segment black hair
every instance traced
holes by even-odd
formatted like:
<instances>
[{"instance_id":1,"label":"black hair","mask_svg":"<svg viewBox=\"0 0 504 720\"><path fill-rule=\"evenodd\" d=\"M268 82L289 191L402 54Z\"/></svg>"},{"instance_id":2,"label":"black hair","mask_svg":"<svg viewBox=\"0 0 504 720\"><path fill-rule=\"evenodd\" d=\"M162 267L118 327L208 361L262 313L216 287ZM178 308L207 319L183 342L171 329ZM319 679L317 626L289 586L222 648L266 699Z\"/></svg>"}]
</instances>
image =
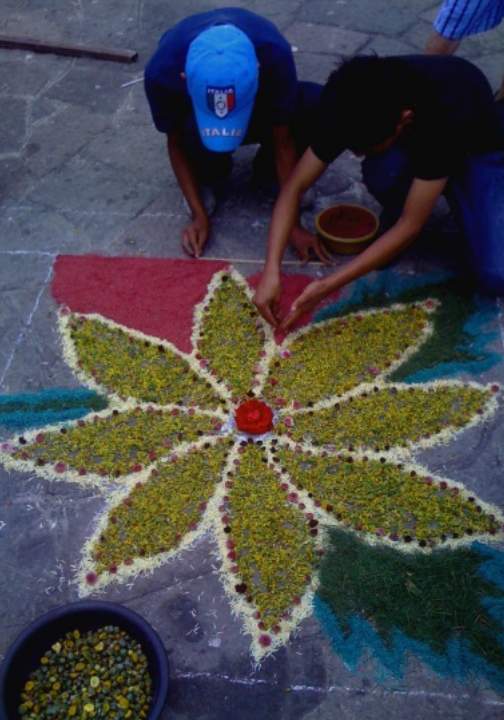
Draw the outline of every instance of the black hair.
<instances>
[{"instance_id":1,"label":"black hair","mask_svg":"<svg viewBox=\"0 0 504 720\"><path fill-rule=\"evenodd\" d=\"M407 64L398 57L357 56L342 63L329 77L322 94L321 109L335 125L344 140L346 146L357 152L364 152L373 146L381 143L393 135L400 120L402 110L413 108L412 91L412 78Z\"/></svg>"}]
</instances>

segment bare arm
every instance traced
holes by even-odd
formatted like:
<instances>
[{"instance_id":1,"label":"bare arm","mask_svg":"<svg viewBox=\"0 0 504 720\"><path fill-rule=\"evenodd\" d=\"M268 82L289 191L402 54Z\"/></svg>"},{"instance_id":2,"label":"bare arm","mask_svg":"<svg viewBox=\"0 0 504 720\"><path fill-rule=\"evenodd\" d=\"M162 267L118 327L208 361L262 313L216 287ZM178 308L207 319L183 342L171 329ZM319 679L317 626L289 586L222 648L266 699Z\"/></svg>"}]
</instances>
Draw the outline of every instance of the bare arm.
<instances>
[{"instance_id":1,"label":"bare arm","mask_svg":"<svg viewBox=\"0 0 504 720\"><path fill-rule=\"evenodd\" d=\"M282 324L285 329L289 328L301 314L311 311L323 298L363 275L384 265L404 249L417 237L432 211L447 182L447 178L436 180L414 180L406 200L402 215L396 224L362 253L345 266L322 280L311 283L293 304L290 312Z\"/></svg>"},{"instance_id":2,"label":"bare arm","mask_svg":"<svg viewBox=\"0 0 504 720\"><path fill-rule=\"evenodd\" d=\"M277 174L281 189L285 186L298 161L298 156L293 136L288 126L273 127L273 144ZM304 263L309 262L311 250L319 260L325 264L331 264L331 258L316 236L300 225L299 212L289 237L290 243L298 256Z\"/></svg>"},{"instance_id":3,"label":"bare arm","mask_svg":"<svg viewBox=\"0 0 504 720\"><path fill-rule=\"evenodd\" d=\"M300 200L304 192L320 177L328 166L318 159L309 147L300 160L295 169L283 187L274 208L269 230L267 257L264 272L279 272L282 257L288 242L289 236L296 222L299 209Z\"/></svg>"},{"instance_id":4,"label":"bare arm","mask_svg":"<svg viewBox=\"0 0 504 720\"><path fill-rule=\"evenodd\" d=\"M424 52L431 55L450 55L456 52L460 44L460 40L451 40L440 35L437 31L433 31L433 32L427 41Z\"/></svg>"},{"instance_id":5,"label":"bare arm","mask_svg":"<svg viewBox=\"0 0 504 720\"><path fill-rule=\"evenodd\" d=\"M283 187L290 175L296 165L298 159L294 140L290 130L286 124L281 126L274 126L272 131L275 166L280 186Z\"/></svg>"},{"instance_id":6,"label":"bare arm","mask_svg":"<svg viewBox=\"0 0 504 720\"><path fill-rule=\"evenodd\" d=\"M167 148L170 161L179 185L192 213L192 221L182 232L182 244L188 254L199 257L208 238L210 223L200 195L199 185L193 170L182 145L179 132L172 132L167 137Z\"/></svg>"},{"instance_id":7,"label":"bare arm","mask_svg":"<svg viewBox=\"0 0 504 720\"><path fill-rule=\"evenodd\" d=\"M291 233L297 221L299 210L299 204L303 193L319 178L328 166L319 160L312 151L308 148L283 186L274 208L269 231L267 256L261 279L255 294L254 302L264 318L274 326L278 325L278 320L275 315L275 307L280 291L280 264Z\"/></svg>"}]
</instances>

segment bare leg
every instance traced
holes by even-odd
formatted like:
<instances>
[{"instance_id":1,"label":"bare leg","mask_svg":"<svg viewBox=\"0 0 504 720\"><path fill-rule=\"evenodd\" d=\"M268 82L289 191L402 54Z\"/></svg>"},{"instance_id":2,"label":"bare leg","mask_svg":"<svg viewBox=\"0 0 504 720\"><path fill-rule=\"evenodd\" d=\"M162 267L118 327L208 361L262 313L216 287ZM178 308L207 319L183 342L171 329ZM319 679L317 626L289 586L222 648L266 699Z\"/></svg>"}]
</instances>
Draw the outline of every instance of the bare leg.
<instances>
[{"instance_id":1,"label":"bare leg","mask_svg":"<svg viewBox=\"0 0 504 720\"><path fill-rule=\"evenodd\" d=\"M430 54L449 55L455 53L460 44L460 40L451 40L442 36L438 32L434 31L427 41L425 49L425 54Z\"/></svg>"}]
</instances>

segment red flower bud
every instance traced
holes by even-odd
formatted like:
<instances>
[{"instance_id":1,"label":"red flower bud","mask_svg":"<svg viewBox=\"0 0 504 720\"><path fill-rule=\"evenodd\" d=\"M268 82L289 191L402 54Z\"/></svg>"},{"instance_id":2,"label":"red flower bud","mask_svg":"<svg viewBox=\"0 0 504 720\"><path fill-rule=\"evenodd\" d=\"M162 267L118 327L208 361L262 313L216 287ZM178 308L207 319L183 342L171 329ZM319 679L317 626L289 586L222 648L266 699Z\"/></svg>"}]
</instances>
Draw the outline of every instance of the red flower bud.
<instances>
[{"instance_id":1,"label":"red flower bud","mask_svg":"<svg viewBox=\"0 0 504 720\"><path fill-rule=\"evenodd\" d=\"M263 434L271 430L273 426L273 415L272 411L268 405L261 401L254 399L241 404L237 409L235 415L235 420L239 430L248 434L259 435Z\"/></svg>"}]
</instances>

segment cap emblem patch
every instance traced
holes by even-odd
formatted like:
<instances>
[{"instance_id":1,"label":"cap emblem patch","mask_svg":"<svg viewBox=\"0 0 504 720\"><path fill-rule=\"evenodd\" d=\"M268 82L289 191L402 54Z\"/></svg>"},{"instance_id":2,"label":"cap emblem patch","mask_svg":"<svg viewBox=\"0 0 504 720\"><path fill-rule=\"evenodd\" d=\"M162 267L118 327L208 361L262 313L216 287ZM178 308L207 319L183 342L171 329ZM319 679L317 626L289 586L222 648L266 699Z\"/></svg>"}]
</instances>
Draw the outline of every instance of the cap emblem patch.
<instances>
[{"instance_id":1,"label":"cap emblem patch","mask_svg":"<svg viewBox=\"0 0 504 720\"><path fill-rule=\"evenodd\" d=\"M210 110L217 117L221 119L225 118L235 108L236 102L235 90L234 86L219 87L211 86L207 86L207 103Z\"/></svg>"}]
</instances>

